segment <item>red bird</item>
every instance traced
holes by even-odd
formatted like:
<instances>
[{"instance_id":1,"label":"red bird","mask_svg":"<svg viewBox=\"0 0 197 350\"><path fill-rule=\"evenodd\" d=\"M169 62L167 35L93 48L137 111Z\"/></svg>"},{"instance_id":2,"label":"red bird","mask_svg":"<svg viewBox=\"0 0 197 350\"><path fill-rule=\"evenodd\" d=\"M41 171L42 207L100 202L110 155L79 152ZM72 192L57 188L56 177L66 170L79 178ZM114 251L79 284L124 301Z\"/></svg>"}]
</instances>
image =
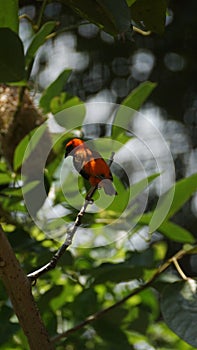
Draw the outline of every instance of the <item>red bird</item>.
<instances>
[{"instance_id":1,"label":"red bird","mask_svg":"<svg viewBox=\"0 0 197 350\"><path fill-rule=\"evenodd\" d=\"M69 156L73 156L73 163L76 170L86 179L87 179L92 187L103 187L106 194L111 195L116 195L117 193L114 188L112 183L113 179L112 174L108 165L102 157L98 152L90 149L82 139L74 138L66 144L66 150L65 157Z\"/></svg>"}]
</instances>

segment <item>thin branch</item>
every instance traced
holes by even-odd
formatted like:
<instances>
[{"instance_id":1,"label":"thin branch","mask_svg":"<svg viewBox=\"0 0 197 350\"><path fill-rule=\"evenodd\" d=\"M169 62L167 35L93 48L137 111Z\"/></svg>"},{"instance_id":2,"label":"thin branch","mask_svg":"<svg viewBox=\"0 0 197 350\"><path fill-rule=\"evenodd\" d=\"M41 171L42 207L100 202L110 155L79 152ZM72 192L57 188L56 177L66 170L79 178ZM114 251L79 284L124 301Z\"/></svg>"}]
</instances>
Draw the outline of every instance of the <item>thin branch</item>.
<instances>
[{"instance_id":1,"label":"thin branch","mask_svg":"<svg viewBox=\"0 0 197 350\"><path fill-rule=\"evenodd\" d=\"M188 280L188 278L184 273L179 264L176 258L173 258L172 262L173 262L176 269L179 274L183 280Z\"/></svg>"},{"instance_id":2,"label":"thin branch","mask_svg":"<svg viewBox=\"0 0 197 350\"><path fill-rule=\"evenodd\" d=\"M79 226L81 225L83 216L86 212L87 207L93 202L92 198L97 189L97 186L93 187L92 187L86 196L85 201L78 214L77 215L76 219L72 226L67 230L66 235L65 241L55 254L53 256L51 260L46 264L40 268L28 274L27 276L33 285L36 283L37 278L49 271L54 269L56 266L61 257L67 249L72 243L73 238ZM111 166L114 156L114 152L112 152L108 165Z\"/></svg>"},{"instance_id":3,"label":"thin branch","mask_svg":"<svg viewBox=\"0 0 197 350\"><path fill-rule=\"evenodd\" d=\"M135 26L133 26L133 31L134 31L144 36L149 36L151 33L151 31L145 31Z\"/></svg>"},{"instance_id":4,"label":"thin branch","mask_svg":"<svg viewBox=\"0 0 197 350\"><path fill-rule=\"evenodd\" d=\"M93 314L88 317L82 322L77 325L58 335L55 336L50 340L54 343L83 328L87 325L91 323L100 318L114 309L125 303L127 300L134 296L138 294L147 288L153 285L153 284L160 274L161 275L176 259L176 261L180 259L185 255L189 253L186 251L182 249L182 250L178 251L173 257L169 259L160 266L149 280L135 289L133 291L117 302L106 308Z\"/></svg>"},{"instance_id":5,"label":"thin branch","mask_svg":"<svg viewBox=\"0 0 197 350\"><path fill-rule=\"evenodd\" d=\"M32 26L33 28L34 23L32 19L30 18L31 17L26 14L23 14L19 16L19 20L26 19Z\"/></svg>"},{"instance_id":6,"label":"thin branch","mask_svg":"<svg viewBox=\"0 0 197 350\"><path fill-rule=\"evenodd\" d=\"M80 26L83 25L87 25L91 22L87 21L81 21L76 23L62 28L49 34L50 35L46 36L46 40L54 38L59 35L65 32L71 31L75 29L78 29L80 24Z\"/></svg>"},{"instance_id":7,"label":"thin branch","mask_svg":"<svg viewBox=\"0 0 197 350\"><path fill-rule=\"evenodd\" d=\"M72 243L73 238L75 233L77 229L81 224L82 219L86 211L88 205L92 203L91 198L90 196L89 199L85 199L85 201L78 214L74 223L71 228L67 230L66 234L66 238L63 244L53 256L51 260L45 265L31 273L30 273L26 276L31 280L32 284L35 284L38 277L55 268L57 264L61 257L67 249Z\"/></svg>"}]
</instances>

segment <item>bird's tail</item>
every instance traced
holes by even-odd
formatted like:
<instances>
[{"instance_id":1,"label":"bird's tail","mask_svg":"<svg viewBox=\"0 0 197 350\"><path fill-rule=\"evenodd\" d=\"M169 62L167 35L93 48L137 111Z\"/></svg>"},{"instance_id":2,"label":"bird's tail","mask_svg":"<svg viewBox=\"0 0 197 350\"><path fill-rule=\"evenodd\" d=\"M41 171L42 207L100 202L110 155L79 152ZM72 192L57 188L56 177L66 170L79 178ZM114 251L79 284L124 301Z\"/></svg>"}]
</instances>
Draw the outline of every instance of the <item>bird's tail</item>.
<instances>
[{"instance_id":1,"label":"bird's tail","mask_svg":"<svg viewBox=\"0 0 197 350\"><path fill-rule=\"evenodd\" d=\"M111 180L107 179L103 179L103 180L99 182L99 187L103 187L106 194L109 195L117 195L117 193L113 185Z\"/></svg>"}]
</instances>

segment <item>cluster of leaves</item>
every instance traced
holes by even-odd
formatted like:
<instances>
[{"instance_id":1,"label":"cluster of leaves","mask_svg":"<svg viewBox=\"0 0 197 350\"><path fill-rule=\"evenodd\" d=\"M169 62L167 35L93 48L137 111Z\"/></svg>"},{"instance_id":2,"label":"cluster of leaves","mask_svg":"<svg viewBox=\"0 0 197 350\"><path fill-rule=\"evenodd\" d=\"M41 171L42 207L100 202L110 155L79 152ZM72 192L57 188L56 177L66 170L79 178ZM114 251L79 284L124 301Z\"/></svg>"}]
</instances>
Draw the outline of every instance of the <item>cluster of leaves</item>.
<instances>
[{"instance_id":1,"label":"cluster of leaves","mask_svg":"<svg viewBox=\"0 0 197 350\"><path fill-rule=\"evenodd\" d=\"M34 295L48 331L51 337L73 327L94 313L112 305L151 278L165 258L167 247L166 239L153 242L146 250L139 253L120 248L118 241L105 247L86 249L72 249L63 256L57 268L41 278L34 289ZM131 349L131 346L142 347L191 349L197 347L195 330L196 320L196 284L195 280L184 281L171 271L168 271L152 284L152 288L146 288L124 303L98 318L87 328L80 327L76 332L71 332L66 342L60 339L56 349L121 349ZM23 194L31 190L37 184L33 183L22 189L18 170L29 153L25 153L30 139L35 131L23 139L15 151L13 173L2 158L0 165L1 215L4 219L3 227L23 268L27 273L33 269L46 263L60 244L47 238L29 219L23 198ZM130 11L136 24L144 23L146 29L161 33L164 24L163 17L166 10L166 2L161 0L161 6L155 5L155 1L142 1L144 0L114 2L110 1L97 1L96 11L92 12L92 0L80 2L65 1L84 17L89 19L114 35L129 31L130 25ZM23 85L28 81L33 61L37 51L55 27L56 22L47 22L36 32L25 55L22 43L18 36L17 2L13 1L6 10L6 2L0 4L0 13L6 13L6 25L3 29L4 18L0 16L0 36L2 44L2 53L0 57L0 78L2 82L18 82ZM173 201L168 215L157 231L163 234L165 238L179 243L192 254L197 253L191 246L196 242L191 233L171 221L174 214L178 211L197 189L197 174L176 182ZM0 331L1 349L16 348L28 349L28 345L14 314L4 287L0 283L0 317L2 324ZM62 90L70 73L66 70L44 91L40 100L40 106L45 113L49 112L56 113L71 106L79 105L78 98L69 96ZM97 224L104 235L105 219L119 218L124 195L121 182L116 179L116 184L120 197L102 214L103 224L98 214L88 214L84 219L84 224L91 228ZM147 81L142 84L123 101L122 105L138 110L156 85ZM46 166L48 192L54 185L56 172L64 154L59 143L56 147L59 155ZM152 175L132 187L133 199L139 195L159 174ZM123 145L128 141L129 137L121 128L112 127L112 139L120 140ZM148 228L154 212L150 211L141 217L135 230L140 231L142 227ZM56 185L54 204L65 201L61 188ZM71 213L65 218L69 225L73 221L77 213L65 202ZM42 132L35 137L34 149L42 136ZM83 112L79 119L82 124L86 109L82 105ZM148 10L153 8L159 16L150 14ZM11 52L10 47L14 50L15 55ZM125 119L125 127L129 121ZM177 335L171 332L170 327Z\"/></svg>"},{"instance_id":2,"label":"cluster of leaves","mask_svg":"<svg viewBox=\"0 0 197 350\"><path fill-rule=\"evenodd\" d=\"M74 326L92 314L113 304L128 294L143 281L147 281L154 273L165 257L167 245L164 241L158 241L140 253L120 248L117 242L105 247L86 249L74 249L65 254L57 268L39 280L34 292L41 313L47 328L51 336ZM86 348L104 349L124 347L130 349L131 345L143 343L156 348L161 345L164 349L170 344L175 348L193 349L176 336L167 328L166 324L176 333L191 345L196 346L195 334L193 332L195 322L194 315L194 309L196 302L193 288L196 288L195 281L185 282L169 271L152 285L152 290L148 288L112 311L104 315L85 330L82 328L77 332L70 334L66 344L74 349L79 347ZM26 272L49 261L52 253L58 248L57 242L46 238L34 225L30 228L27 212L22 226L20 222L26 210L22 197L22 188L15 188L11 186L2 190L2 206L11 216L10 225L4 224L4 229L18 257ZM173 216L183 205L197 189L197 174L176 182L174 199L167 217L157 230L167 238L182 244L194 244L195 240L190 232L170 221ZM5 321L1 336L3 344L1 349L13 346L20 348L27 348L26 341L14 317L12 309L8 303L7 295L1 285L1 316ZM102 213L103 225L98 214L87 214L84 218L84 225L88 225L89 229L94 228L98 220L101 234L105 232L105 219L118 218L123 208L119 204L124 202L125 193L117 179L116 186L121 198ZM127 106L140 106L153 88L152 83L147 82L142 84L123 101ZM14 165L17 170L21 165L24 151L27 147L29 140L27 136L16 148ZM133 198L137 197L159 174L154 174L148 178L132 186ZM1 165L1 184L12 184L12 176L2 160ZM149 226L153 212L148 212L141 217L135 230L138 232L143 227ZM47 108L49 100L53 100L53 88L57 84L58 89L59 77L44 93L41 101L47 101L45 107ZM59 159L49 164L48 169L50 174L49 187L53 185L55 171L62 158L61 154ZM128 137L121 129L113 128L112 137L121 137L121 142L126 144ZM60 188L56 186L54 205L66 200ZM68 224L74 220L76 213L66 202L71 214L65 218ZM189 322L193 325L185 335L184 331L186 326L185 322ZM57 348L61 349L64 343L61 339ZM165 322L161 318L162 311ZM14 340L10 340L14 333Z\"/></svg>"},{"instance_id":3,"label":"cluster of leaves","mask_svg":"<svg viewBox=\"0 0 197 350\"><path fill-rule=\"evenodd\" d=\"M121 35L130 38L132 30L132 22L140 28L160 34L164 31L167 4L167 0L156 1L158 0L128 0L127 2L124 0L113 1L97 0L96 3L92 0L86 0L81 2L77 1L62 0L62 3L71 8L84 19L94 23L107 32L114 36ZM0 66L0 81L4 83L19 82L22 84L27 84L31 71L33 60L39 47L44 43L47 38L53 31L57 29L56 35L58 32L57 23L54 21L49 21L40 28L36 25L32 28L35 32L33 39L25 55L24 53L23 44L18 35L19 22L17 10L18 10L18 2L15 0L9 5L2 3L0 6L1 15L0 20L0 38L2 43L1 47Z\"/></svg>"}]
</instances>

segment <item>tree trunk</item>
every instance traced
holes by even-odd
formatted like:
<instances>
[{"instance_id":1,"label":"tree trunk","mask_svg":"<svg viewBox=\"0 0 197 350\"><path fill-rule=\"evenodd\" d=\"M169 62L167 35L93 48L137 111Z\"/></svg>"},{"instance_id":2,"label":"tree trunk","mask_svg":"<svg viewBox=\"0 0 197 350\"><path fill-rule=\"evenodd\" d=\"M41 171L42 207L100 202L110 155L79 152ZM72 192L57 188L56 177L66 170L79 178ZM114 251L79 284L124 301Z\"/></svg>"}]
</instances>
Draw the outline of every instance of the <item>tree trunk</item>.
<instances>
[{"instance_id":1,"label":"tree trunk","mask_svg":"<svg viewBox=\"0 0 197 350\"><path fill-rule=\"evenodd\" d=\"M36 305L31 292L31 286L29 281L21 268L7 239L1 227L0 228L0 276L5 286L20 324L28 340L29 345L31 350L36 350L40 349L45 350L50 350L54 349L50 341L45 327L43 323Z\"/></svg>"}]
</instances>

